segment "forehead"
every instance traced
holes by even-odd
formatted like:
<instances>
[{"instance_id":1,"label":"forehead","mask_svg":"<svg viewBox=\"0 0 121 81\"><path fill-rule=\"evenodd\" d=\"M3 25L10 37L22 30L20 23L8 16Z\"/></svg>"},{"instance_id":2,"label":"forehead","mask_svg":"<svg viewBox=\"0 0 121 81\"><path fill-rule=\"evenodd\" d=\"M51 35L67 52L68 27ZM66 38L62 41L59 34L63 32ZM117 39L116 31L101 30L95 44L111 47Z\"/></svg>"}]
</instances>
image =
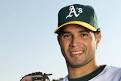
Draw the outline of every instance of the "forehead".
<instances>
[{"instance_id":1,"label":"forehead","mask_svg":"<svg viewBox=\"0 0 121 81\"><path fill-rule=\"evenodd\" d=\"M59 33L67 32L76 31L90 31L90 30L80 25L72 24L68 24L70 25L67 25L60 29Z\"/></svg>"}]
</instances>

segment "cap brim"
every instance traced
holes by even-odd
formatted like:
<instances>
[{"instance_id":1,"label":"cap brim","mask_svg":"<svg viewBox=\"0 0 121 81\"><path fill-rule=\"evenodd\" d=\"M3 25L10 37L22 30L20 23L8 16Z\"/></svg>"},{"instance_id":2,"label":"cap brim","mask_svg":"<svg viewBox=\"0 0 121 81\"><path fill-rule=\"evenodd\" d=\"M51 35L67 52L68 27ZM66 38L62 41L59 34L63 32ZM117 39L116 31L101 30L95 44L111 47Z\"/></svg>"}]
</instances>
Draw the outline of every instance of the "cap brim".
<instances>
[{"instance_id":1,"label":"cap brim","mask_svg":"<svg viewBox=\"0 0 121 81\"><path fill-rule=\"evenodd\" d=\"M97 29L93 26L85 22L81 21L72 21L65 23L58 27L54 32L55 33L59 32L57 31L59 30L66 25L73 24L81 25L82 26L92 31L97 31Z\"/></svg>"}]
</instances>

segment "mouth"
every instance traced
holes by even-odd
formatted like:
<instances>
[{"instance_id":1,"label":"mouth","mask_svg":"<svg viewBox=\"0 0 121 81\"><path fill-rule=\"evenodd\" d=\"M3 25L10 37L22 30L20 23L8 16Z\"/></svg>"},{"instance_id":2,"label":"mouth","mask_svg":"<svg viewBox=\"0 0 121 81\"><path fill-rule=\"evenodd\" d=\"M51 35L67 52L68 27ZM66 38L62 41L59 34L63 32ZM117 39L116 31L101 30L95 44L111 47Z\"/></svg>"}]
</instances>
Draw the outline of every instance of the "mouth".
<instances>
[{"instance_id":1,"label":"mouth","mask_svg":"<svg viewBox=\"0 0 121 81\"><path fill-rule=\"evenodd\" d=\"M70 55L73 56L79 56L83 54L84 52L84 50L81 50L77 51L72 51Z\"/></svg>"}]
</instances>

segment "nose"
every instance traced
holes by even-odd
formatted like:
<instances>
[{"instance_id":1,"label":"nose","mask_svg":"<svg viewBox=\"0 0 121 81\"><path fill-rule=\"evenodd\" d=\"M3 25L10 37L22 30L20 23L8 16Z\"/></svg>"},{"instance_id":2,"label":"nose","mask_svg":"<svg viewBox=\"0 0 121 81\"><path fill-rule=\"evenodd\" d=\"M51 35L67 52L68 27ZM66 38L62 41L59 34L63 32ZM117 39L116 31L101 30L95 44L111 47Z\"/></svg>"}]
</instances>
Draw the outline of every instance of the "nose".
<instances>
[{"instance_id":1,"label":"nose","mask_svg":"<svg viewBox=\"0 0 121 81\"><path fill-rule=\"evenodd\" d=\"M70 46L73 48L78 47L81 42L81 39L77 36L73 36L71 42Z\"/></svg>"}]
</instances>

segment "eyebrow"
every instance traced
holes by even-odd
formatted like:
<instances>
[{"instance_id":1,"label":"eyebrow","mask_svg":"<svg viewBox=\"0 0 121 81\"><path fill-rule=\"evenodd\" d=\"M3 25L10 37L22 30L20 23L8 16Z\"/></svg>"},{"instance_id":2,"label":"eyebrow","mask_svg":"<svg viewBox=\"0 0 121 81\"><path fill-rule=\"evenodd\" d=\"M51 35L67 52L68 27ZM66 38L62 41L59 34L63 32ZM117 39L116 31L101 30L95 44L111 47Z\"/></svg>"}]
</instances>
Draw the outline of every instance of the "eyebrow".
<instances>
[{"instance_id":1,"label":"eyebrow","mask_svg":"<svg viewBox=\"0 0 121 81\"><path fill-rule=\"evenodd\" d=\"M80 33L87 32L88 33L92 31L89 30L81 30L79 31Z\"/></svg>"},{"instance_id":2,"label":"eyebrow","mask_svg":"<svg viewBox=\"0 0 121 81\"><path fill-rule=\"evenodd\" d=\"M58 33L59 36L62 36L64 34L69 34L71 32L65 31Z\"/></svg>"},{"instance_id":3,"label":"eyebrow","mask_svg":"<svg viewBox=\"0 0 121 81\"><path fill-rule=\"evenodd\" d=\"M82 33L88 33L92 31L88 30L80 30L77 32ZM58 34L60 36L64 34L69 34L71 32L67 31L62 31L62 32Z\"/></svg>"},{"instance_id":4,"label":"eyebrow","mask_svg":"<svg viewBox=\"0 0 121 81\"><path fill-rule=\"evenodd\" d=\"M70 32L65 30L61 30L58 34L59 35L65 34L66 33L70 33ZM80 33L87 32L87 33L91 32L91 31L87 29L83 29L78 31Z\"/></svg>"}]
</instances>

